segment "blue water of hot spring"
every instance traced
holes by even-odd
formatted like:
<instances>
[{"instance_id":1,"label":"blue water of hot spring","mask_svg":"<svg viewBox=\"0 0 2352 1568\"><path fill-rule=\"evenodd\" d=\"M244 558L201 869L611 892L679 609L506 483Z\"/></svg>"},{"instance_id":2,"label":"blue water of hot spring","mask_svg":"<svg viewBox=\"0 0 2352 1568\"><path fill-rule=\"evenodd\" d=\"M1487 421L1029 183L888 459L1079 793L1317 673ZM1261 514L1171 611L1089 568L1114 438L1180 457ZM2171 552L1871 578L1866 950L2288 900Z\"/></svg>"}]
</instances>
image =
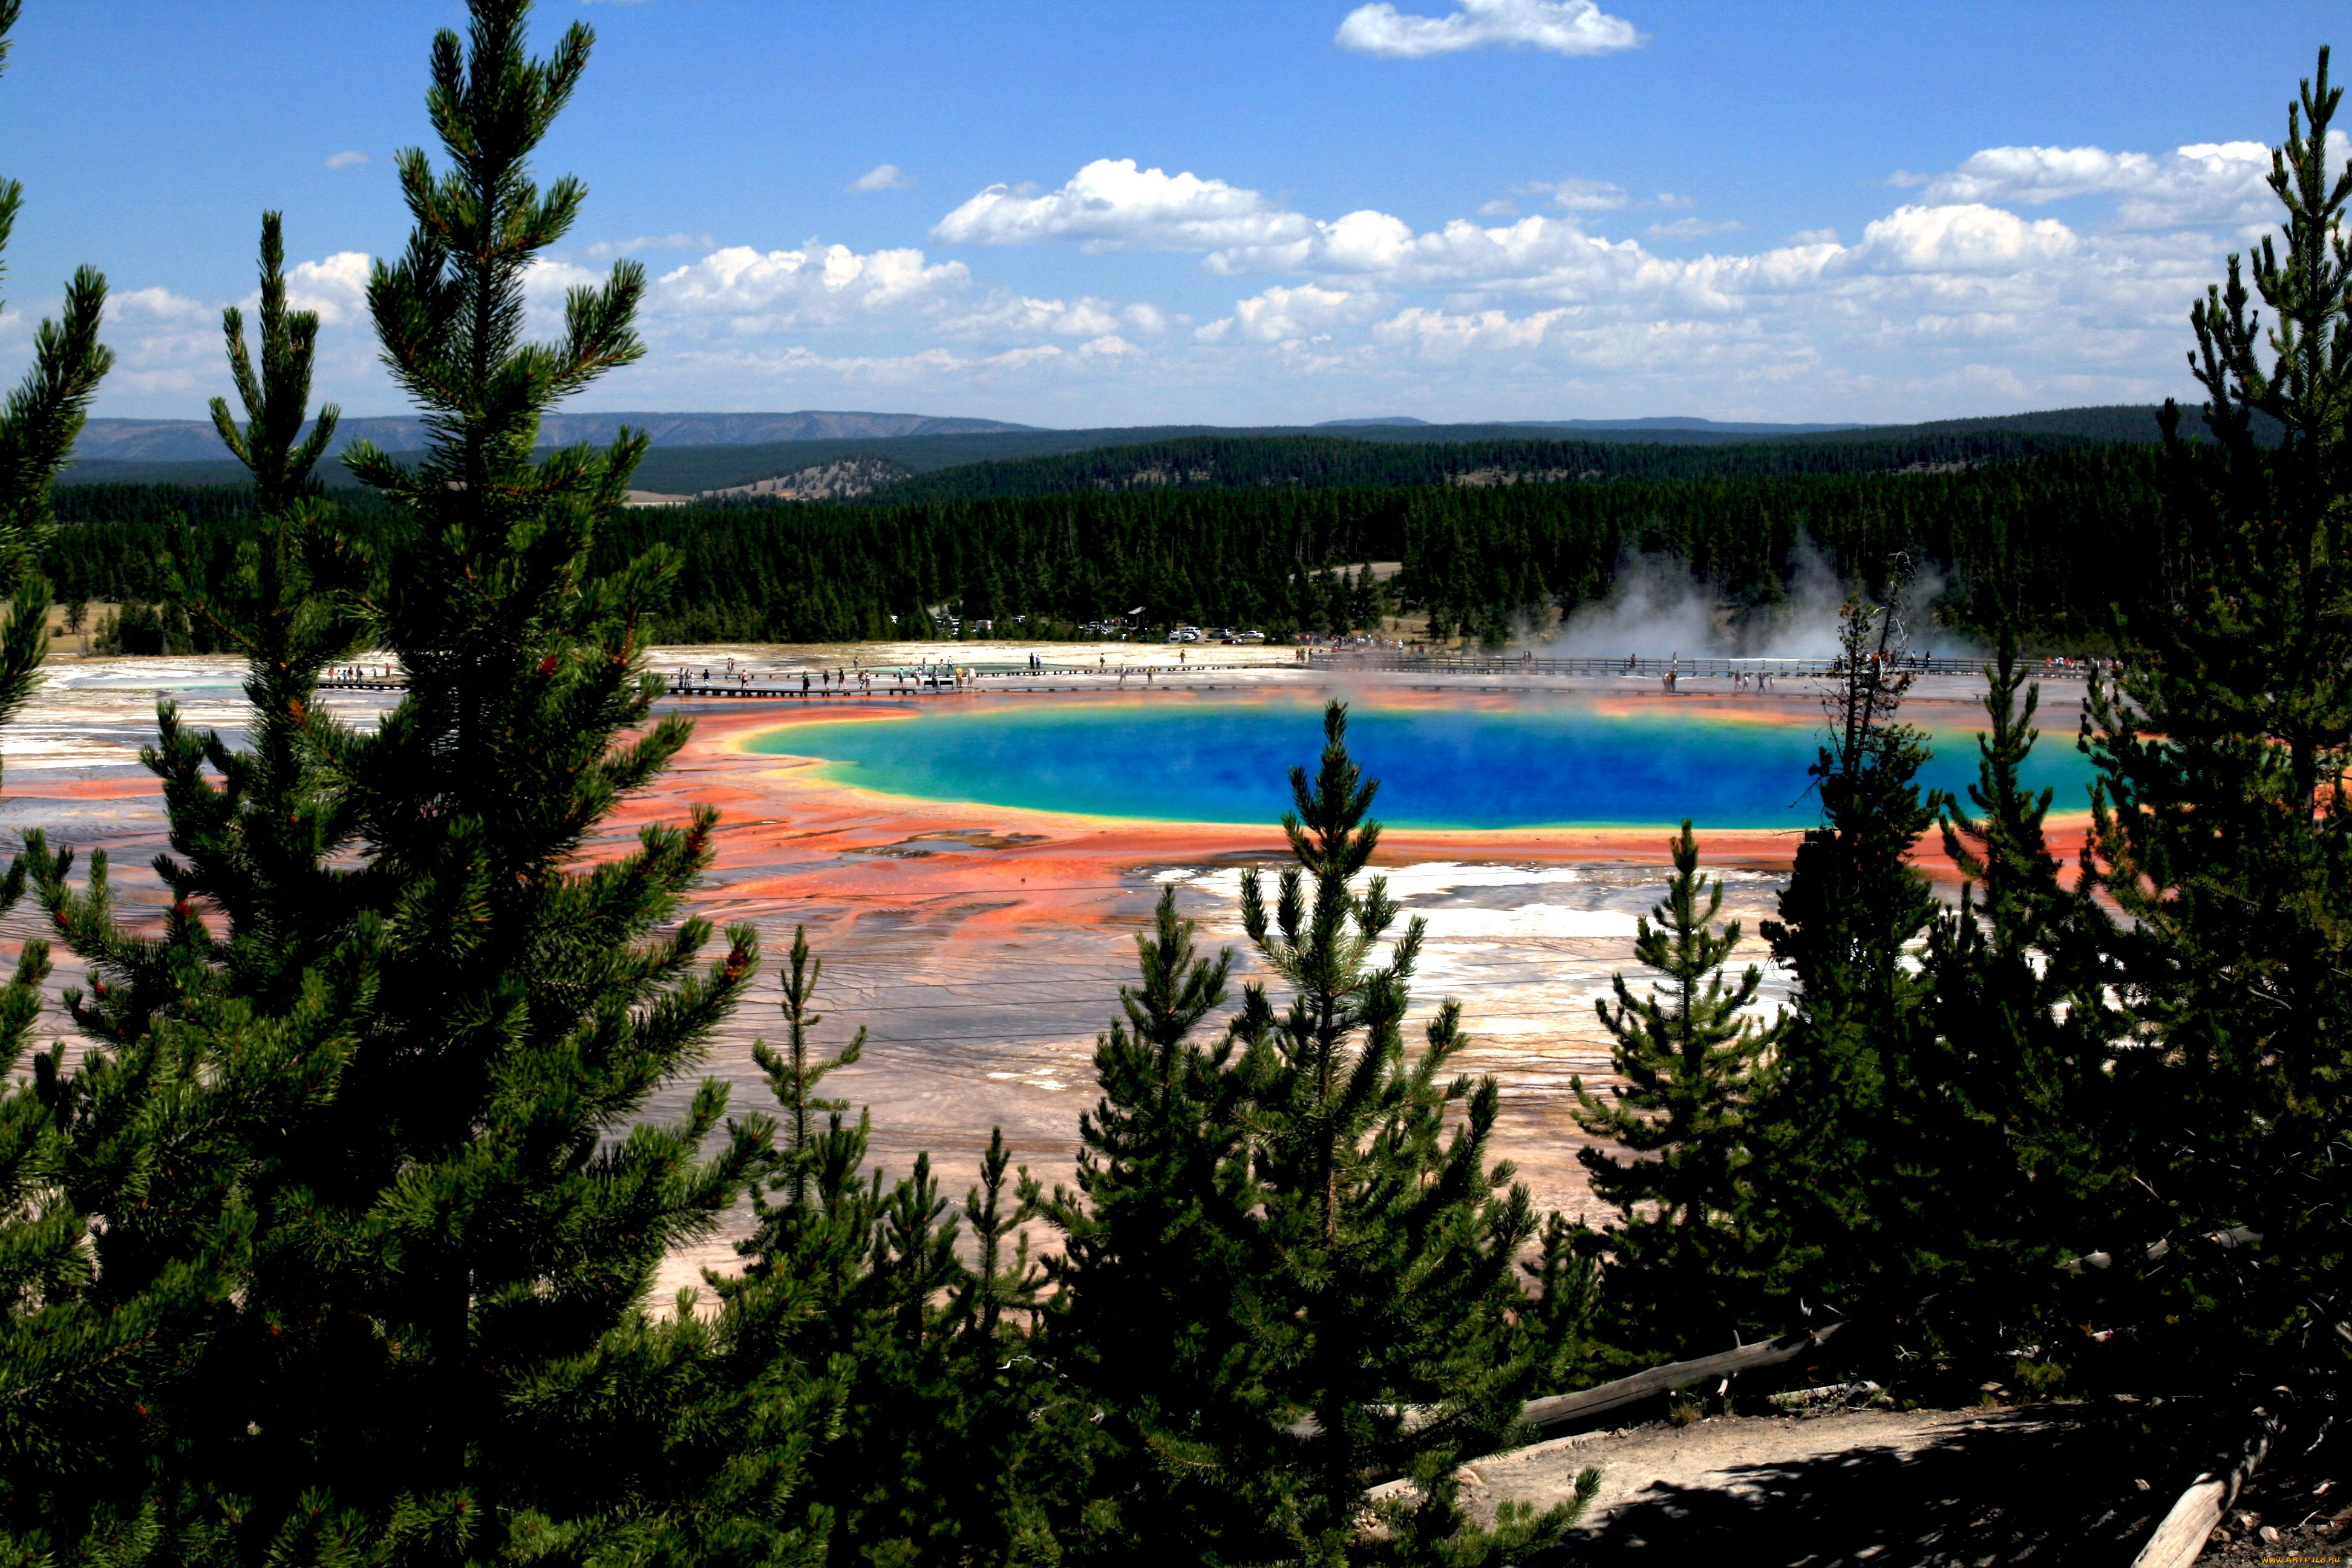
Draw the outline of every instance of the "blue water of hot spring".
<instances>
[{"instance_id":1,"label":"blue water of hot spring","mask_svg":"<svg viewBox=\"0 0 2352 1568\"><path fill-rule=\"evenodd\" d=\"M1349 710L1349 748L1366 773L1381 781L1373 816L1398 827L1470 830L1668 825L1687 816L1705 828L1739 830L1802 828L1819 816L1807 775L1824 731L1781 710L1748 719L1672 700L1602 706L1566 700L1509 706L1358 704ZM888 795L1118 818L1233 824L1273 823L1289 805L1288 769L1314 765L1320 748L1320 708L1308 702L1203 696L1003 702L891 710L887 716L798 722L752 738L753 752L814 758L824 777ZM2037 744L2024 773L2029 787L2054 786L2053 811L2084 811L2091 770L2063 720ZM1974 729L1930 727L1933 756L1921 783L1961 792L1978 777Z\"/></svg>"}]
</instances>

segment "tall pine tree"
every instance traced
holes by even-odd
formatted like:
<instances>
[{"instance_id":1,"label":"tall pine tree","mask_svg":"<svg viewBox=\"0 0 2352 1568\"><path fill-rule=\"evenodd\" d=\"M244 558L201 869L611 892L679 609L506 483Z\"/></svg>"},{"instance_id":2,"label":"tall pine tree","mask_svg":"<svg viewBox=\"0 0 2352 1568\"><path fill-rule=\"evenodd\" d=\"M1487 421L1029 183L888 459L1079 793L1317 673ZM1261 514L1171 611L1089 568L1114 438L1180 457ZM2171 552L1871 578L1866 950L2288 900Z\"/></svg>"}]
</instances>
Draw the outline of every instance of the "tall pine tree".
<instances>
[{"instance_id":1,"label":"tall pine tree","mask_svg":"<svg viewBox=\"0 0 2352 1568\"><path fill-rule=\"evenodd\" d=\"M1249 1166L1249 1119L1230 1033L1205 1046L1193 1039L1204 1018L1225 1002L1233 953L1202 957L1171 887L1162 890L1150 931L1138 936L1139 984L1121 989L1122 1017L1097 1041L1094 1060L1102 1098L1081 1120L1076 1191L1057 1191L1050 1214L1065 1242L1054 1270L1064 1294L1048 1325L1050 1340L1103 1406L1105 1433L1117 1450L1102 1459L1100 1493L1117 1510L1098 1531L1127 1548L1209 1563L1255 1561L1285 1550L1264 1483L1284 1447L1260 1347L1247 1330L1254 1289L1270 1261L1255 1218L1261 1197Z\"/></svg>"},{"instance_id":2,"label":"tall pine tree","mask_svg":"<svg viewBox=\"0 0 2352 1568\"><path fill-rule=\"evenodd\" d=\"M1483 1530L1462 1509L1453 1471L1459 1459L1504 1441L1549 1357L1519 1331L1515 1257L1538 1231L1526 1192L1486 1152L1500 1102L1496 1083L1454 1071L1465 1041L1456 1004L1442 1004L1417 1054L1403 1043L1410 983L1425 929L1415 918L1381 957L1399 912L1381 877L1355 889L1379 842L1380 826L1367 818L1378 784L1365 780L1345 747L1346 708L1330 704L1318 770L1292 770L1293 809L1283 819L1295 864L1282 869L1271 907L1255 870L1242 879L1244 927L1270 971L1292 991L1280 1015L1258 985L1246 988L1239 1029L1245 1043L1265 1248L1272 1260L1248 1302L1276 1409L1299 1416L1293 1450L1263 1479L1292 1551L1309 1562L1486 1561L1554 1539L1573 1515L1570 1504L1539 1516L1511 1510ZM1384 1505L1385 1543L1361 1539L1364 1487L1386 1473L1410 1478L1418 1501Z\"/></svg>"},{"instance_id":3,"label":"tall pine tree","mask_svg":"<svg viewBox=\"0 0 2352 1568\"><path fill-rule=\"evenodd\" d=\"M1937 905L1927 880L1906 858L1935 816L1916 778L1928 756L1919 733L1895 718L1908 682L1900 603L1906 575L1898 565L1882 604L1853 597L1842 610L1839 689L1826 700L1830 733L1812 770L1823 820L1803 837L1775 920L1761 923L1777 962L1795 976L1796 1005L1771 1066L1756 1153L1769 1179L1768 1210L1782 1246L1782 1293L1852 1313L1865 1300L1883 1313L1903 1313L1913 1297L1906 1237L1895 1213L1903 1077L1924 1002L1924 986L1906 953L1931 922Z\"/></svg>"},{"instance_id":4,"label":"tall pine tree","mask_svg":"<svg viewBox=\"0 0 2352 1568\"><path fill-rule=\"evenodd\" d=\"M686 891L709 861L714 814L641 831L635 848L583 868L574 862L621 799L650 783L687 741L687 721L650 713L660 682L644 668L645 623L677 564L658 549L600 573L590 565L599 523L619 511L643 437L534 458L542 411L642 353L633 323L645 279L634 263L568 293L557 342L526 341L526 273L572 227L586 192L569 176L538 188L528 160L582 79L593 38L574 24L542 61L526 56L524 0L475 0L468 32L435 37L425 109L452 165L437 175L420 149L398 155L399 182L415 225L405 254L372 270L367 302L387 370L423 411L431 445L409 468L362 442L344 459L412 525L414 542L394 566L380 636L408 674L408 693L373 732L337 734L328 756L369 863L389 893L364 1044L347 1068L311 1192L346 1270L321 1289L312 1350L357 1409L333 1416L339 1492L427 1511L452 1532L501 1495L559 1516L596 1517L634 1493L642 1450L605 1433L646 1419L579 1369L635 1311L665 1253L708 1232L758 1160L766 1125L744 1121L706 1158L725 1110L724 1087L706 1081L677 1124L637 1121L652 1092L689 1068L753 972L757 948L748 927L730 931L721 957L698 969L709 922L678 915ZM355 1311L383 1327L355 1340L345 1327Z\"/></svg>"},{"instance_id":5,"label":"tall pine tree","mask_svg":"<svg viewBox=\"0 0 2352 1568\"><path fill-rule=\"evenodd\" d=\"M455 166L437 177L420 151L399 160L415 231L405 257L371 276L370 310L394 378L422 404L434 445L413 471L362 446L349 459L402 515L409 544L379 581L331 582L298 523L310 444L299 440L311 327L284 308L266 230L260 374L238 376L250 420L232 442L285 518L217 608L248 628L257 747L241 754L166 727L150 764L164 774L177 858L162 868L179 895L160 940L116 930L101 870L77 894L58 856L37 868L54 912L95 973L76 1011L107 1075L152 1060L149 1077L218 1101L201 1139L168 1147L200 1180L159 1173L146 1210L182 1258L244 1248L194 1361L205 1395L151 1405L168 1511L209 1520L242 1556L426 1555L677 1547L712 1532L711 1478L731 1460L692 1440L700 1412L728 1400L702 1325L647 1320L641 1302L664 1254L704 1234L765 1155L765 1118L722 1129L724 1089L706 1082L676 1125L639 1121L650 1095L690 1067L757 963L748 928L700 969L709 927L679 908L710 854L710 814L580 863L618 801L657 773L687 737L682 720L654 720L641 627L672 566L661 553L593 571L597 527L617 510L640 440L532 460L540 412L638 353L631 321L643 275L631 266L569 298L562 342L525 342L523 275L579 210L577 182L536 188L526 162L585 68L590 35L574 26L543 63L526 58L520 0L479 0L468 36L436 38L427 110ZM359 617L407 669L411 689L372 732L327 721L307 696L320 660L357 636ZM782 1471L775 1486L728 1493L775 1540L794 1505ZM783 1452L796 1405L769 1401L762 1427Z\"/></svg>"},{"instance_id":6,"label":"tall pine tree","mask_svg":"<svg viewBox=\"0 0 2352 1568\"><path fill-rule=\"evenodd\" d=\"M253 1286L284 1261L303 1271L302 1248L272 1226L268 1188L308 1118L328 1100L351 1043L351 1015L367 986L368 928L355 925L352 875L327 863L348 842L308 745L319 666L351 647L364 625L365 558L320 528L322 505L304 492L316 451L298 455L317 318L286 310L278 222L263 219L261 375L253 374L234 307L224 321L250 424L238 433L217 401L215 417L256 476L265 530L213 593L188 593L193 611L247 655L251 750L184 729L172 702L159 707L159 739L141 757L163 783L171 848L155 865L173 899L161 936L137 935L116 923L106 856L95 852L84 890L69 887L72 857L30 833L25 858L59 932L89 969L89 987L67 992L68 1010L93 1042L76 1072L62 1072L60 1051L44 1080L68 1150L67 1192L111 1216L93 1243L102 1300L120 1320L141 1322L173 1371L138 1379L139 1447L164 1462L120 1466L116 1480L144 1472L145 1498L92 1493L80 1511L56 1498L59 1516L101 1528L107 1509L147 1508L146 1524L182 1551L220 1531L214 1500L245 1491L244 1469L259 1453L247 1390L275 1357L269 1317L237 1310L262 1298ZM201 908L226 920L228 935L217 939ZM152 1304L161 1297L178 1309L158 1320Z\"/></svg>"},{"instance_id":7,"label":"tall pine tree","mask_svg":"<svg viewBox=\"0 0 2352 1568\"><path fill-rule=\"evenodd\" d=\"M142 1394L176 1378L183 1344L205 1331L238 1242L236 1225L207 1226L209 1248L153 1247L173 1226L142 1226L143 1201L180 1155L193 1190L160 1198L217 1222L197 1137L173 1142L205 1121L205 1086L177 1084L168 1069L100 1062L85 1073L62 1046L26 1058L49 968L49 943L28 940L0 996L0 1554L30 1556L80 1550L91 1528L117 1525L137 1541L143 1477L117 1470L137 1463L148 1439ZM35 329L32 369L0 407L0 594L7 602L0 635L0 725L16 717L37 685L48 640L49 591L37 562L54 530L50 489L83 426L88 407L113 359L99 340L107 291L104 277L85 266L67 283L61 313ZM0 879L0 910L16 905L37 865L37 844ZM0 180L0 249L5 249L25 202L20 182ZM0 65L21 12L20 0L0 0ZM117 1258L126 1264L118 1278L104 1265Z\"/></svg>"},{"instance_id":8,"label":"tall pine tree","mask_svg":"<svg viewBox=\"0 0 2352 1568\"><path fill-rule=\"evenodd\" d=\"M1612 1064L1625 1081L1603 1100L1575 1080L1579 1125L1636 1156L1628 1162L1605 1146L1579 1150L1596 1194L1619 1211L1619 1224L1602 1232L1603 1286L1613 1341L1643 1359L1675 1359L1724 1348L1729 1334L1763 1326L1765 1308L1754 1293L1764 1248L1748 1125L1763 1062L1784 1031L1780 1020L1761 1027L1746 1016L1761 986L1761 970L1751 964L1727 987L1722 971L1742 935L1738 921L1716 927L1724 889L1699 873L1697 843L1687 820L1670 846L1674 868L1664 900L1637 924L1635 957L1666 982L1637 1000L1621 974L1613 979L1614 1006L1605 998L1595 1005L1612 1037Z\"/></svg>"},{"instance_id":9,"label":"tall pine tree","mask_svg":"<svg viewBox=\"0 0 2352 1568\"><path fill-rule=\"evenodd\" d=\"M2004 627L1984 701L1988 728L1979 738L1979 778L1966 796L1940 802L1941 842L1964 881L1958 906L1937 915L1923 958L1932 1016L1918 1042L1906 1116L1916 1191L1907 1212L1918 1228L1919 1284L1937 1297L1925 1319L1970 1388L1986 1375L2048 1380L2091 1357L2080 1328L2084 1302L2056 1265L2103 1244L2128 1253L2126 1237L2110 1234L2126 1177L2110 1070L2121 1023L2107 999L2114 931L2085 873L2069 889L2045 832L2054 791L2028 789L2021 775L2039 738L2033 725L2040 687L2024 679L2012 635ZM2021 1373L2005 1363L2015 1346L2038 1347Z\"/></svg>"},{"instance_id":10,"label":"tall pine tree","mask_svg":"<svg viewBox=\"0 0 2352 1568\"><path fill-rule=\"evenodd\" d=\"M2133 1043L2117 1065L2138 1128L2135 1172L2158 1201L2138 1216L2150 1239L2184 1241L2138 1314L2143 1353L2227 1381L2274 1373L2332 1342L2328 1326L2352 1308L2352 1240L2343 1229L2344 1163L2335 1150L2352 1086L2352 824L2344 781L2352 736L2352 549L2345 523L2352 480L2352 265L2342 247L2352 168L2331 169L2328 139L2341 100L2324 48L2290 113L2269 177L2285 222L2193 309L2191 368L2207 395L2203 416L2219 450L2186 444L2169 405L2164 420L2179 510L2191 542L2178 605L2125 617L2118 672L2093 688L2090 730L2101 784L2094 825L2100 883L2129 920L2121 947ZM2242 1227L2259 1233L2262 1267L2248 1268L2242 1252L2188 1240Z\"/></svg>"}]
</instances>

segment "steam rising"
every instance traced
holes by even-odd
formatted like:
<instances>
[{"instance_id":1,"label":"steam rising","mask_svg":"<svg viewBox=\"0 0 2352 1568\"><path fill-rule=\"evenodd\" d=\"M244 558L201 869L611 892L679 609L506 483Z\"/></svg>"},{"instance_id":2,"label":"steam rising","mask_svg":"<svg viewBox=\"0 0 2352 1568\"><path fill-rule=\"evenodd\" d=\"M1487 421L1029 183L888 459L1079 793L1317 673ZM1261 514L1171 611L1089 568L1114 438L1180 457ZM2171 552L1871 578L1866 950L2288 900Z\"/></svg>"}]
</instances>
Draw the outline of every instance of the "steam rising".
<instances>
[{"instance_id":1,"label":"steam rising","mask_svg":"<svg viewBox=\"0 0 2352 1568\"><path fill-rule=\"evenodd\" d=\"M1669 555L1631 554L1621 563L1608 597L1579 607L1548 637L1531 637L1528 645L1542 655L1561 657L1690 656L1828 658L1838 651L1838 612L1849 592L1822 552L1808 542L1800 544L1785 598L1775 604L1744 610L1726 604L1695 582L1685 565ZM1970 657L1977 651L1960 636L1934 620L1928 607L1945 587L1941 574L1929 565L1914 576L1902 607L1915 651Z\"/></svg>"}]
</instances>

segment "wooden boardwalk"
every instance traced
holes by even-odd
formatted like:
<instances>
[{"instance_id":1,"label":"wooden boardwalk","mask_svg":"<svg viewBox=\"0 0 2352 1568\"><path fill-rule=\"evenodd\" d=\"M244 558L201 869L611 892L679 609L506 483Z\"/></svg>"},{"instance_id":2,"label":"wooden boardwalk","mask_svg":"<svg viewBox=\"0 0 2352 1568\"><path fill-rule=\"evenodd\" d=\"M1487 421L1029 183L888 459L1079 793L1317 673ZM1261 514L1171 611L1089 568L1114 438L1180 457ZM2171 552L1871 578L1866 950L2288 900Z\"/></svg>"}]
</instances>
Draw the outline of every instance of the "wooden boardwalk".
<instances>
[{"instance_id":1,"label":"wooden boardwalk","mask_svg":"<svg viewBox=\"0 0 2352 1568\"><path fill-rule=\"evenodd\" d=\"M1107 691L1194 691L1257 689L1293 677L1372 675L1406 678L1405 689L1496 692L1559 690L1544 681L1570 678L1712 679L1822 679L1841 674L1841 662L1832 659L1635 655L1625 658L1444 657L1349 652L1320 651L1308 662L1251 661L1139 665L1121 667L1074 661L1034 668L1006 662L942 660L939 665L865 667L856 672L872 684L823 680L814 670L804 686L799 673L764 672L751 679L690 679L670 684L668 695L682 699L731 699L832 702L948 696L1060 694ZM1986 662L1976 658L1912 658L1900 668L1919 675L1976 676ZM321 689L396 691L406 689L406 677L396 675L323 679ZM2081 662L2031 660L2027 675L2042 680L2083 679L2090 672ZM949 671L965 672L960 683Z\"/></svg>"}]
</instances>

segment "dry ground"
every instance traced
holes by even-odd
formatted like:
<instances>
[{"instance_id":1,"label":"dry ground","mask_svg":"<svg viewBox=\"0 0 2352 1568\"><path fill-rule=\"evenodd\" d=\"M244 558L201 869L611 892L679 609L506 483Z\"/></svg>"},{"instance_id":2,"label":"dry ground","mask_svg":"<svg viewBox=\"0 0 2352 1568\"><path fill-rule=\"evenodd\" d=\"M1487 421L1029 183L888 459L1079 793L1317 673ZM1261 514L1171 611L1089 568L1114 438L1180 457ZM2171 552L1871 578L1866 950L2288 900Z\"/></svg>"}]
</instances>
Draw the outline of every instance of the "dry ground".
<instances>
[{"instance_id":1,"label":"dry ground","mask_svg":"<svg viewBox=\"0 0 2352 1568\"><path fill-rule=\"evenodd\" d=\"M2137 1476L2087 1424L2081 1405L1953 1411L1848 1410L1813 1415L1722 1415L1679 1427L1664 1424L1571 1436L1474 1461L1470 1499L1486 1510L1507 1499L1548 1505L1571 1495L1577 1473L1589 1464L1601 1470L1601 1489L1587 1516L1560 1549L1537 1561L1550 1563L1624 1560L1668 1564L1725 1563L1748 1568L1932 1568L2021 1563L2126 1563L2186 1478Z\"/></svg>"}]
</instances>

